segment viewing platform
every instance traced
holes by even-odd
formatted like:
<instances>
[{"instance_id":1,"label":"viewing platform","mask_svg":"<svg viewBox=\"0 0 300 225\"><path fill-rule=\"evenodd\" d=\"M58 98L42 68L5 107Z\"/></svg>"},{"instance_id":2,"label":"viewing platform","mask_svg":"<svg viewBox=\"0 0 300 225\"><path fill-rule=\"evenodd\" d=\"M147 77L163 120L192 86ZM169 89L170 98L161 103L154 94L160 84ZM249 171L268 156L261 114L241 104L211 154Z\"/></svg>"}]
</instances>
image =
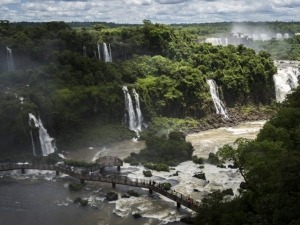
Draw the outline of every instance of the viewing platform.
<instances>
[{"instance_id":1,"label":"viewing platform","mask_svg":"<svg viewBox=\"0 0 300 225\"><path fill-rule=\"evenodd\" d=\"M63 173L75 178L79 179L82 184L86 181L100 182L111 183L113 189L118 184L136 187L145 188L149 190L149 194L156 192L176 202L178 208L182 205L192 210L197 211L199 206L199 202L187 196L181 194L173 190L165 191L161 183L150 180L144 179L136 179L134 180L130 179L126 176L122 176L117 174L110 176L105 176L102 174L104 167L112 167L116 166L118 171L120 171L120 167L123 165L123 161L117 157L109 156L105 156L96 161L99 163L95 166L83 168L81 167L76 167L59 163L55 165L42 164L22 163L0 163L0 171L19 170L24 174L26 169L39 170L45 170L56 171L56 175L59 175L59 173Z\"/></svg>"}]
</instances>

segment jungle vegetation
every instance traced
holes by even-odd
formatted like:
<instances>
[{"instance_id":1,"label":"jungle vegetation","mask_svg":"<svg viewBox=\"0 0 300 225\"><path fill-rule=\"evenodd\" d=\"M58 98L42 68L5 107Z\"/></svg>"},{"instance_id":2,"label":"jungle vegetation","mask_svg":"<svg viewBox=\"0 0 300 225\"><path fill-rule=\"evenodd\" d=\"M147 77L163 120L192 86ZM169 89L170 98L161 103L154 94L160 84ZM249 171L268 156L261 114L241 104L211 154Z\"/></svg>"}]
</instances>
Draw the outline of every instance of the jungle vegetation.
<instances>
[{"instance_id":1,"label":"jungle vegetation","mask_svg":"<svg viewBox=\"0 0 300 225\"><path fill-rule=\"evenodd\" d=\"M31 146L28 121L28 113L39 115L51 136L56 138L59 149L68 146L88 145L92 142L109 143L115 140L121 140L134 136L121 122L124 115L124 98L121 86L127 85L130 92L135 88L140 96L141 106L145 120L149 122L154 118L162 117L197 120L215 112L206 79L214 79L219 87L219 91L228 107L232 107L251 104L259 105L271 103L275 98L272 76L276 71L271 54L266 51L257 52L242 45L214 46L207 43L199 43L195 40L200 34L200 30L207 29L206 34L211 34L220 28L229 30L230 24L208 24L187 26L156 24L144 19L143 24L133 25L117 25L101 23L82 26L60 22L32 23L19 23L1 24L0 29L0 143L1 154L15 151L30 152ZM97 43L110 43L113 59L113 63L106 63L99 59L96 49ZM8 72L6 47L12 48L15 70ZM280 25L294 31L299 24L291 24ZM25 98L21 104L20 97Z\"/></svg>"}]
</instances>

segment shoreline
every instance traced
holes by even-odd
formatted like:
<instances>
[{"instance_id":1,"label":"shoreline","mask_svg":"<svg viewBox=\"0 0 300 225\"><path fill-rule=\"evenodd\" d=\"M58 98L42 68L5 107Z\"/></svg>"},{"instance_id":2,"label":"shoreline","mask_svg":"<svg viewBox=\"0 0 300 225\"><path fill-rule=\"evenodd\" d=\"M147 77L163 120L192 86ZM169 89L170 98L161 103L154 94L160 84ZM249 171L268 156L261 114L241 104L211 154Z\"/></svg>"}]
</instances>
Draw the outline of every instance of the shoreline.
<instances>
[{"instance_id":1,"label":"shoreline","mask_svg":"<svg viewBox=\"0 0 300 225\"><path fill-rule=\"evenodd\" d=\"M222 127L230 127L239 125L242 123L254 121L265 120L269 120L274 114L276 110L274 109L263 107L252 107L254 108L250 108L250 110L245 113L242 108L230 108L228 109L229 119L224 119L221 115L215 114L209 116L204 118L199 121L199 125L195 128L191 128L186 130L187 135L188 134L195 133L208 130L210 129L214 129Z\"/></svg>"}]
</instances>

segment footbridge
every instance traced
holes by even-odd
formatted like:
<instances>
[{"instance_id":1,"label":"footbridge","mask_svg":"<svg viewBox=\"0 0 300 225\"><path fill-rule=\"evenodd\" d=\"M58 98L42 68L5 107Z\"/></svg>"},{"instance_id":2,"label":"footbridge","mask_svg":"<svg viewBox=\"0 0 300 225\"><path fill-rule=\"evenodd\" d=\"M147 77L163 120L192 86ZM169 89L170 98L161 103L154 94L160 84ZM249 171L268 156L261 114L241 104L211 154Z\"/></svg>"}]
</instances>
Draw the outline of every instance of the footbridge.
<instances>
[{"instance_id":1,"label":"footbridge","mask_svg":"<svg viewBox=\"0 0 300 225\"><path fill-rule=\"evenodd\" d=\"M110 167L117 166L119 172L120 168L123 164L122 160L116 157L107 156L100 159L98 165L96 166L84 168L75 167L63 164L50 165L48 164L17 163L0 163L0 171L19 170L24 174L26 169L39 170L45 170L56 171L56 175L59 175L59 173L63 173L75 178L79 179L83 185L86 181L100 182L111 183L113 188L118 184L136 187L144 188L148 189L150 194L156 192L176 202L178 209L182 205L192 210L197 211L199 206L199 202L189 197L179 193L172 190L168 191L164 189L162 184L148 179L136 179L132 180L125 176L115 175L106 176L102 174L104 167Z\"/></svg>"}]
</instances>

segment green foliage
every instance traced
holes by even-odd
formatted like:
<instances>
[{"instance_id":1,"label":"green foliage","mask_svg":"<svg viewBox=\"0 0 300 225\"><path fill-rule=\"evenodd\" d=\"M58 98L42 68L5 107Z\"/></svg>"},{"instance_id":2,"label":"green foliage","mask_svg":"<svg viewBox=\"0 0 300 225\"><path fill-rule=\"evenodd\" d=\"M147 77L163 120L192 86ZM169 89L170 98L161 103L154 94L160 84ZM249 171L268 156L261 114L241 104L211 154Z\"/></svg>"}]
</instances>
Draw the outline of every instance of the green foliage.
<instances>
[{"instance_id":1,"label":"green foliage","mask_svg":"<svg viewBox=\"0 0 300 225\"><path fill-rule=\"evenodd\" d=\"M220 162L220 161L217 155L213 153L209 153L209 158L208 156L207 163L209 163L214 165L218 165Z\"/></svg>"},{"instance_id":2,"label":"green foliage","mask_svg":"<svg viewBox=\"0 0 300 225\"><path fill-rule=\"evenodd\" d=\"M257 47L265 50L271 54L273 59L282 60L300 60L300 36L295 36L293 37L288 39L278 40L273 39L270 41L257 43Z\"/></svg>"},{"instance_id":3,"label":"green foliage","mask_svg":"<svg viewBox=\"0 0 300 225\"><path fill-rule=\"evenodd\" d=\"M57 22L8 24L0 28L1 50L7 46L13 50L16 70L7 72L6 51L0 51L0 93L0 148L2 152L31 151L31 143L28 122L28 113L34 113L38 111L45 127L52 137L56 137L58 148L66 149L81 146L90 146L96 143L106 144L134 136L121 123L124 112L124 97L122 87L125 83L131 91L134 87L140 95L141 108L145 119L154 122L153 129L160 127L169 129L170 124L176 130L185 130L197 127L197 120L215 111L210 95L206 79L214 79L218 85L220 94L228 106L270 103L274 97L274 89L272 76L276 71L270 55L265 50L256 54L254 50L241 46L214 46L196 41L217 31L229 33L231 24L225 23L194 25L164 25L145 20L142 25L119 25L108 23L86 23L92 27L82 28L83 24ZM94 53L97 43L110 43L114 60L113 64L100 61ZM283 31L286 26L291 31L295 31L298 25L278 23ZM289 40L296 50L300 40L295 38ZM15 94L24 97L24 104L21 105ZM86 55L82 53L84 45L86 49ZM297 56L297 50L292 54Z\"/></svg>"},{"instance_id":4,"label":"green foliage","mask_svg":"<svg viewBox=\"0 0 300 225\"><path fill-rule=\"evenodd\" d=\"M146 168L158 170L164 170L168 169L168 165L175 166L181 162L191 159L194 149L190 142L185 142L185 135L182 133L177 131L173 131L169 133L169 137L164 136L158 136L151 134L145 137L146 148L141 150L139 154L135 154L133 153L124 160L129 163L136 162L152 162L149 164L145 164ZM164 165L164 164L166 164L166 169ZM151 163L157 164L155 165Z\"/></svg>"},{"instance_id":5,"label":"green foliage","mask_svg":"<svg viewBox=\"0 0 300 225\"><path fill-rule=\"evenodd\" d=\"M192 161L197 164L204 164L204 160L205 161L202 157L198 158L197 156L192 156Z\"/></svg>"},{"instance_id":6,"label":"green foliage","mask_svg":"<svg viewBox=\"0 0 300 225\"><path fill-rule=\"evenodd\" d=\"M152 163L145 163L144 166L145 168L158 171L162 171L169 172L169 166L167 164L161 163L154 164Z\"/></svg>"},{"instance_id":7,"label":"green foliage","mask_svg":"<svg viewBox=\"0 0 300 225\"><path fill-rule=\"evenodd\" d=\"M88 200L83 199L79 197L76 197L73 202L76 203L78 203L82 206L87 206L88 204Z\"/></svg>"},{"instance_id":8,"label":"green foliage","mask_svg":"<svg viewBox=\"0 0 300 225\"><path fill-rule=\"evenodd\" d=\"M143 173L144 176L147 177L152 177L152 172L149 170L144 170Z\"/></svg>"},{"instance_id":9,"label":"green foliage","mask_svg":"<svg viewBox=\"0 0 300 225\"><path fill-rule=\"evenodd\" d=\"M171 183L167 182L165 182L161 184L162 188L166 191L170 190L172 186Z\"/></svg>"}]
</instances>

